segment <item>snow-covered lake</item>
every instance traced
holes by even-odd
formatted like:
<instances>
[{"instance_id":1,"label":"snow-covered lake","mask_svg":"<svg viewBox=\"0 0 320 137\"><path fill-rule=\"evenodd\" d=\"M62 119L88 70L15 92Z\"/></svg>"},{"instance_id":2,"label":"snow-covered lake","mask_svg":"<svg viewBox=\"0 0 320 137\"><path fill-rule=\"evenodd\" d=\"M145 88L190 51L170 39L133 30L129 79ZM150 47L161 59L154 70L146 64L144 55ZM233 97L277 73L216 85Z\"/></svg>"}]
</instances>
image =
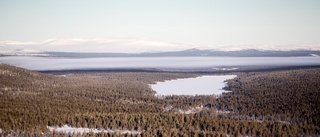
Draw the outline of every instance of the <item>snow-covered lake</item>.
<instances>
[{"instance_id":1,"label":"snow-covered lake","mask_svg":"<svg viewBox=\"0 0 320 137\"><path fill-rule=\"evenodd\" d=\"M223 82L228 79L232 79L236 77L236 75L209 75L207 76L203 76L194 78L190 78L173 80L162 82L157 82L156 84L152 84L151 87L153 90L157 92L157 95L214 95L212 94L218 95L223 93L221 92L229 92L222 89L222 88L226 86L226 82Z\"/></svg>"}]
</instances>

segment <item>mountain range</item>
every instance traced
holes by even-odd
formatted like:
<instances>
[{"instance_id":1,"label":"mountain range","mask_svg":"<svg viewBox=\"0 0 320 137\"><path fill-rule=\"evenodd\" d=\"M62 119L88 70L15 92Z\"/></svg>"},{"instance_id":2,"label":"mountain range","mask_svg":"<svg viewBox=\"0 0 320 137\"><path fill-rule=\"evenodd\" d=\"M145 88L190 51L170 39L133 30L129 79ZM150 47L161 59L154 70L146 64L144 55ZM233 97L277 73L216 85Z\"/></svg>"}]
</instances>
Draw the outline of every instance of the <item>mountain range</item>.
<instances>
[{"instance_id":1,"label":"mountain range","mask_svg":"<svg viewBox=\"0 0 320 137\"><path fill-rule=\"evenodd\" d=\"M154 57L177 56L219 56L242 57L280 57L303 56L320 56L320 44L307 44L285 45L242 45L234 46L236 45L198 46L187 44L168 42L159 40L142 38L93 38L89 39L69 38L61 38L59 39L50 39L40 42L3 41L0 41L0 56L42 56L65 57L75 57L79 58L90 57Z\"/></svg>"}]
</instances>

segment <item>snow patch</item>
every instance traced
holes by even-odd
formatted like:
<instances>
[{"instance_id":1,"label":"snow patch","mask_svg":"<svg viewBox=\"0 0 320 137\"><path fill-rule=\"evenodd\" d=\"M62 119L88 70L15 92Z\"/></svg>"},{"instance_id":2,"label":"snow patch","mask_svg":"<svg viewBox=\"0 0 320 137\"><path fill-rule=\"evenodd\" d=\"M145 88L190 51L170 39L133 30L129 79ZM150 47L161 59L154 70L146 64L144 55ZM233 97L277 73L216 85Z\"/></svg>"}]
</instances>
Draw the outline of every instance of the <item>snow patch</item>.
<instances>
[{"instance_id":1,"label":"snow patch","mask_svg":"<svg viewBox=\"0 0 320 137\"><path fill-rule=\"evenodd\" d=\"M228 114L232 112L227 110L224 111L220 110L216 110L216 113L219 114Z\"/></svg>"},{"instance_id":2,"label":"snow patch","mask_svg":"<svg viewBox=\"0 0 320 137\"><path fill-rule=\"evenodd\" d=\"M197 108L194 108L187 110L180 109L178 112L178 113L183 114L194 114L199 112L207 108L199 107L195 107Z\"/></svg>"},{"instance_id":3,"label":"snow patch","mask_svg":"<svg viewBox=\"0 0 320 137\"><path fill-rule=\"evenodd\" d=\"M169 112L173 107L174 106L169 106L164 108L166 112Z\"/></svg>"},{"instance_id":4,"label":"snow patch","mask_svg":"<svg viewBox=\"0 0 320 137\"><path fill-rule=\"evenodd\" d=\"M109 133L109 132L112 133L131 134L141 134L142 132L143 131L129 130L112 130L108 129L104 130L91 128L81 128L71 127L67 125L62 126L64 127L56 127L48 126L48 129L52 132L56 132L73 133L77 133L75 134L79 133L82 134L91 132L96 133L102 133L100 132Z\"/></svg>"}]
</instances>

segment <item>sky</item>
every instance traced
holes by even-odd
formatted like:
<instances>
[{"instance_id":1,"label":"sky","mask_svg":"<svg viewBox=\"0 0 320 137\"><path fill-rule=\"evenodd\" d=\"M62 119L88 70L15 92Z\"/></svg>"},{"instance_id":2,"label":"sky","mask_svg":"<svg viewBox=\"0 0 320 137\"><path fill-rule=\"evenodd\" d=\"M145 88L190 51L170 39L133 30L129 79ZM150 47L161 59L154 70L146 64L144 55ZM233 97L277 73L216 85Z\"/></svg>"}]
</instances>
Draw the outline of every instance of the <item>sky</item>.
<instances>
[{"instance_id":1,"label":"sky","mask_svg":"<svg viewBox=\"0 0 320 137\"><path fill-rule=\"evenodd\" d=\"M126 41L134 39L140 41L148 41L144 45L153 45L149 43L165 44L164 48L168 48L179 49L183 47L206 47L217 48L225 46L242 47L266 47L270 46L283 47L287 48L292 45L316 45L319 49L320 37L320 0L203 0L198 1L192 0L163 0L159 1L151 0L62 0L0 0L0 46L0 50L9 49L2 46L18 46L31 44L42 45L51 40L69 42L75 40L87 42L97 38L103 38L109 41L113 39ZM134 42L129 44L125 42L117 42L118 47L122 45L139 46L139 42ZM107 42L107 45L113 45Z\"/></svg>"}]
</instances>

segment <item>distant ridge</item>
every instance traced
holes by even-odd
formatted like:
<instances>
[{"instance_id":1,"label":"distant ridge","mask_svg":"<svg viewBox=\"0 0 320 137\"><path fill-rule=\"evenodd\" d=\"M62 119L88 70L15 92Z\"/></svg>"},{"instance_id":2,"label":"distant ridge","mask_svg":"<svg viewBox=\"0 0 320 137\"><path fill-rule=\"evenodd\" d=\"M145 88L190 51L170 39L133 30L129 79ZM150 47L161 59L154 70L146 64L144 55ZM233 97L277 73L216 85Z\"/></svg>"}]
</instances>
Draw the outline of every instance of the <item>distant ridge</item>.
<instances>
[{"instance_id":1,"label":"distant ridge","mask_svg":"<svg viewBox=\"0 0 320 137\"><path fill-rule=\"evenodd\" d=\"M184 50L180 51L160 52L155 52L133 53L105 53L83 52L29 52L31 53L24 52L23 54L18 52L19 53L12 53L8 54L4 53L0 54L0 56L39 56L48 57L46 56L55 57L65 57L82 58L86 58L109 57L197 57L195 56L202 57L209 56L232 57L288 57L305 56L309 56L318 57L320 54L320 50L293 50L289 51L271 50L266 50L248 49L236 51L227 51L207 50L203 50L194 48L192 49Z\"/></svg>"}]
</instances>

